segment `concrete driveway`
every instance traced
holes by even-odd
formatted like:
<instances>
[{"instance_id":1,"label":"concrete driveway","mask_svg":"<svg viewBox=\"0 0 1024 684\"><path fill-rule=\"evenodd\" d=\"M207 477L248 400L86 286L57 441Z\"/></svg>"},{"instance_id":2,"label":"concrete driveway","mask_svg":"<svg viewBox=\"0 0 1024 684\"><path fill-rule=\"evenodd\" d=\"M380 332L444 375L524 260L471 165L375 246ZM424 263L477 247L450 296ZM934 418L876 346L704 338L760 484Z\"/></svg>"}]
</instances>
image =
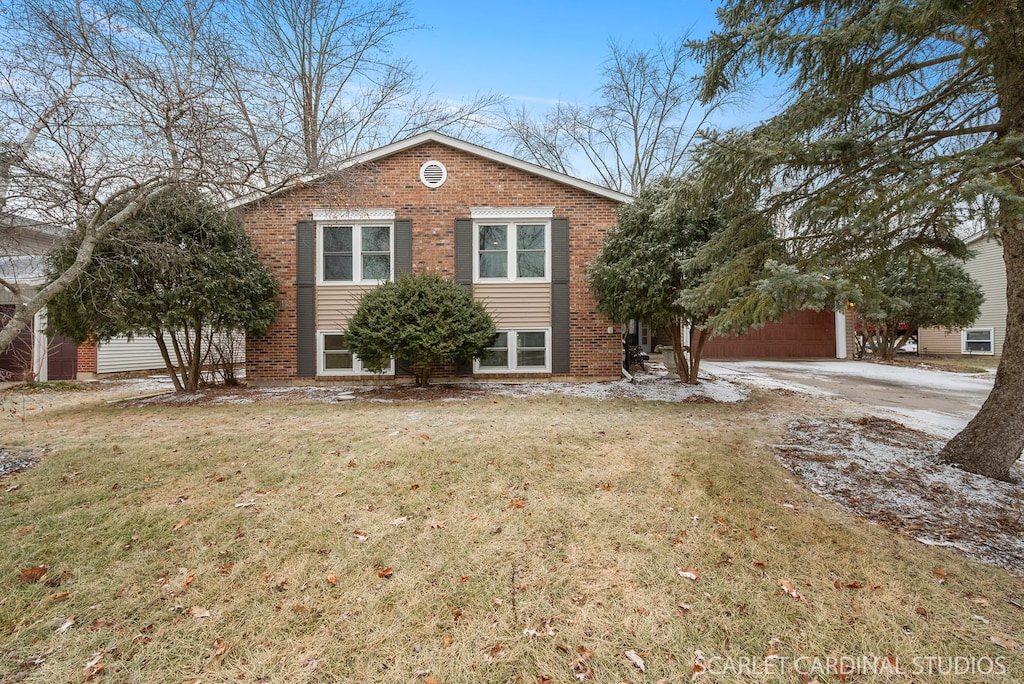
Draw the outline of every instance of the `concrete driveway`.
<instances>
[{"instance_id":1,"label":"concrete driveway","mask_svg":"<svg viewBox=\"0 0 1024 684\"><path fill-rule=\"evenodd\" d=\"M862 404L912 427L937 435L951 436L963 428L978 411L993 386L994 373L977 375L855 361L704 361L701 370L729 381L756 387L784 389L826 397L837 397Z\"/></svg>"}]
</instances>

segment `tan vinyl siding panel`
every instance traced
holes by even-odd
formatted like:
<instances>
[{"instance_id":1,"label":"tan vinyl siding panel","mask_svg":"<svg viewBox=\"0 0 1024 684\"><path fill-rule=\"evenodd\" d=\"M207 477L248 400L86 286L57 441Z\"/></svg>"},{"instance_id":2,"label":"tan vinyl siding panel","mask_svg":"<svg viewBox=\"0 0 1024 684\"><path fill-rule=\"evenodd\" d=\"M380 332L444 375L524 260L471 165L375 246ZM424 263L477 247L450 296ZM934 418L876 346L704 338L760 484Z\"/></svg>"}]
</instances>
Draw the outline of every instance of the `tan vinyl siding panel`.
<instances>
[{"instance_id":1,"label":"tan vinyl siding panel","mask_svg":"<svg viewBox=\"0 0 1024 684\"><path fill-rule=\"evenodd\" d=\"M317 286L315 298L316 318L316 326L317 330L342 331L346 329L348 321L357 309L363 294L373 288L373 286L345 285L341 286Z\"/></svg>"},{"instance_id":2,"label":"tan vinyl siding panel","mask_svg":"<svg viewBox=\"0 0 1024 684\"><path fill-rule=\"evenodd\" d=\"M964 264L965 271L981 286L985 299L981 306L979 316L971 327L976 328L992 328L994 333L994 353L1000 356L1005 337L1007 308L1006 291L1006 277L1001 244L990 238L986 238L970 243L969 247L976 254ZM921 354L938 355L962 355L962 337L960 328L948 333L944 329L934 328L922 328L919 333L919 348Z\"/></svg>"},{"instance_id":3,"label":"tan vinyl siding panel","mask_svg":"<svg viewBox=\"0 0 1024 684\"><path fill-rule=\"evenodd\" d=\"M551 327L551 283L478 283L473 286L474 297L484 304L499 329L529 327Z\"/></svg>"},{"instance_id":4,"label":"tan vinyl siding panel","mask_svg":"<svg viewBox=\"0 0 1024 684\"><path fill-rule=\"evenodd\" d=\"M964 265L967 272L980 284L985 295L985 300L982 304L979 316L972 327L994 329L994 353L1000 356L1005 337L1007 308L1006 291L1006 276L1001 245L992 239L985 239L969 246L976 254Z\"/></svg>"},{"instance_id":5,"label":"tan vinyl siding panel","mask_svg":"<svg viewBox=\"0 0 1024 684\"><path fill-rule=\"evenodd\" d=\"M961 335L959 329L947 334L946 329L936 328L920 328L918 336L919 355L957 355L961 353Z\"/></svg>"}]
</instances>

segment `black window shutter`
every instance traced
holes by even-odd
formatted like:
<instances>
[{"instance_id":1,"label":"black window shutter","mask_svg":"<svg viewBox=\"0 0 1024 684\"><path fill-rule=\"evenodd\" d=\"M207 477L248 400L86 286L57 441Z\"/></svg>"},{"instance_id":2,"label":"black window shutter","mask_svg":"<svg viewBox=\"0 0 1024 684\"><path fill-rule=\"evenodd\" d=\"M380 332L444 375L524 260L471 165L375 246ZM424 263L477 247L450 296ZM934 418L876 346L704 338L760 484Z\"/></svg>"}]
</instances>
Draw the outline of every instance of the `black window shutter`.
<instances>
[{"instance_id":1,"label":"black window shutter","mask_svg":"<svg viewBox=\"0 0 1024 684\"><path fill-rule=\"evenodd\" d=\"M455 219L455 282L467 288L472 290L473 259L474 257L472 219Z\"/></svg>"},{"instance_id":2,"label":"black window shutter","mask_svg":"<svg viewBox=\"0 0 1024 684\"><path fill-rule=\"evenodd\" d=\"M569 269L569 220L564 218L552 219L552 259L552 300L552 372L558 374L566 374L570 372L569 334L570 330Z\"/></svg>"},{"instance_id":3,"label":"black window shutter","mask_svg":"<svg viewBox=\"0 0 1024 684\"><path fill-rule=\"evenodd\" d=\"M316 246L315 225L314 221L299 221L296 226L296 358L298 377L315 377L316 373L315 286Z\"/></svg>"},{"instance_id":4,"label":"black window shutter","mask_svg":"<svg viewBox=\"0 0 1024 684\"><path fill-rule=\"evenodd\" d=\"M395 220L395 275L396 279L402 275L412 271L412 221L408 219Z\"/></svg>"}]
</instances>

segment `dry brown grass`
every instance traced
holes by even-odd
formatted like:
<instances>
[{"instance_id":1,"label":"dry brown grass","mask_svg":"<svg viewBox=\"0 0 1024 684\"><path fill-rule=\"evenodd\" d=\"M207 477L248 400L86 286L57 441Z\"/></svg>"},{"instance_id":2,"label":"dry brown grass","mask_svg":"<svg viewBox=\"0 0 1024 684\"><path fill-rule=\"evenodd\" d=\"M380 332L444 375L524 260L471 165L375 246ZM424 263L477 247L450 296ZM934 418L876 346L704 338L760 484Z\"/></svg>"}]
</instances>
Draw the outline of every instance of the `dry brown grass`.
<instances>
[{"instance_id":1,"label":"dry brown grass","mask_svg":"<svg viewBox=\"0 0 1024 684\"><path fill-rule=\"evenodd\" d=\"M743 405L607 402L551 396L434 402L269 403L237 406L130 407L87 398L78 408L53 408L6 420L6 447L49 446L38 467L2 481L0 531L5 543L0 565L0 682L181 682L570 682L589 671L595 682L689 681L699 654L719 670L746 657L762 668L768 653L800 660L805 670L834 656L896 658L907 673L856 677L847 681L1022 681L1020 655L991 641L1022 642L1021 579L844 515L790 479L769 448L791 412L813 406L798 398L758 398ZM1003 658L1005 677L919 675L912 658ZM789 659L785 674L706 673L698 681L800 681ZM44 563L50 568L40 582L19 579L19 572ZM811 671L808 680L839 681L833 672ZM635 650L648 668L643 673L624 654ZM681 578L678 568L697 568L697 581Z\"/></svg>"}]
</instances>

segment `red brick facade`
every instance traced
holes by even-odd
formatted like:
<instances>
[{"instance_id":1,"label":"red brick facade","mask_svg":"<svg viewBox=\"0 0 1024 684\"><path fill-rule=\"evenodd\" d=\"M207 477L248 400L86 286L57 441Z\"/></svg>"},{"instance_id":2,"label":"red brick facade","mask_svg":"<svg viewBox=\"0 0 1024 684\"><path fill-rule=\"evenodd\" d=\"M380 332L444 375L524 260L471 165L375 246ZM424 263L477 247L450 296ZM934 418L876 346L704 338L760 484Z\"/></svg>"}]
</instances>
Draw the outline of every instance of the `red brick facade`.
<instances>
[{"instance_id":1,"label":"red brick facade","mask_svg":"<svg viewBox=\"0 0 1024 684\"><path fill-rule=\"evenodd\" d=\"M584 272L600 251L605 233L615 225L619 201L460 149L433 139L344 171L332 178L287 190L276 195L246 204L242 208L246 229L259 253L279 280L280 316L264 336L247 339L246 364L248 380L258 383L284 383L296 381L296 222L311 219L313 210L394 209L396 220L412 220L412 262L415 273L431 270L453 278L455 258L455 220L469 218L472 207L554 207L553 217L569 219L570 298L570 373L548 378L589 380L618 378L621 361L621 341L618 327L597 311ZM448 170L447 182L437 188L430 189L419 180L420 167L428 160L440 161Z\"/></svg>"},{"instance_id":2,"label":"red brick facade","mask_svg":"<svg viewBox=\"0 0 1024 684\"><path fill-rule=\"evenodd\" d=\"M89 339L77 346L77 377L80 379L87 379L95 377L97 370L98 348L94 339Z\"/></svg>"}]
</instances>

